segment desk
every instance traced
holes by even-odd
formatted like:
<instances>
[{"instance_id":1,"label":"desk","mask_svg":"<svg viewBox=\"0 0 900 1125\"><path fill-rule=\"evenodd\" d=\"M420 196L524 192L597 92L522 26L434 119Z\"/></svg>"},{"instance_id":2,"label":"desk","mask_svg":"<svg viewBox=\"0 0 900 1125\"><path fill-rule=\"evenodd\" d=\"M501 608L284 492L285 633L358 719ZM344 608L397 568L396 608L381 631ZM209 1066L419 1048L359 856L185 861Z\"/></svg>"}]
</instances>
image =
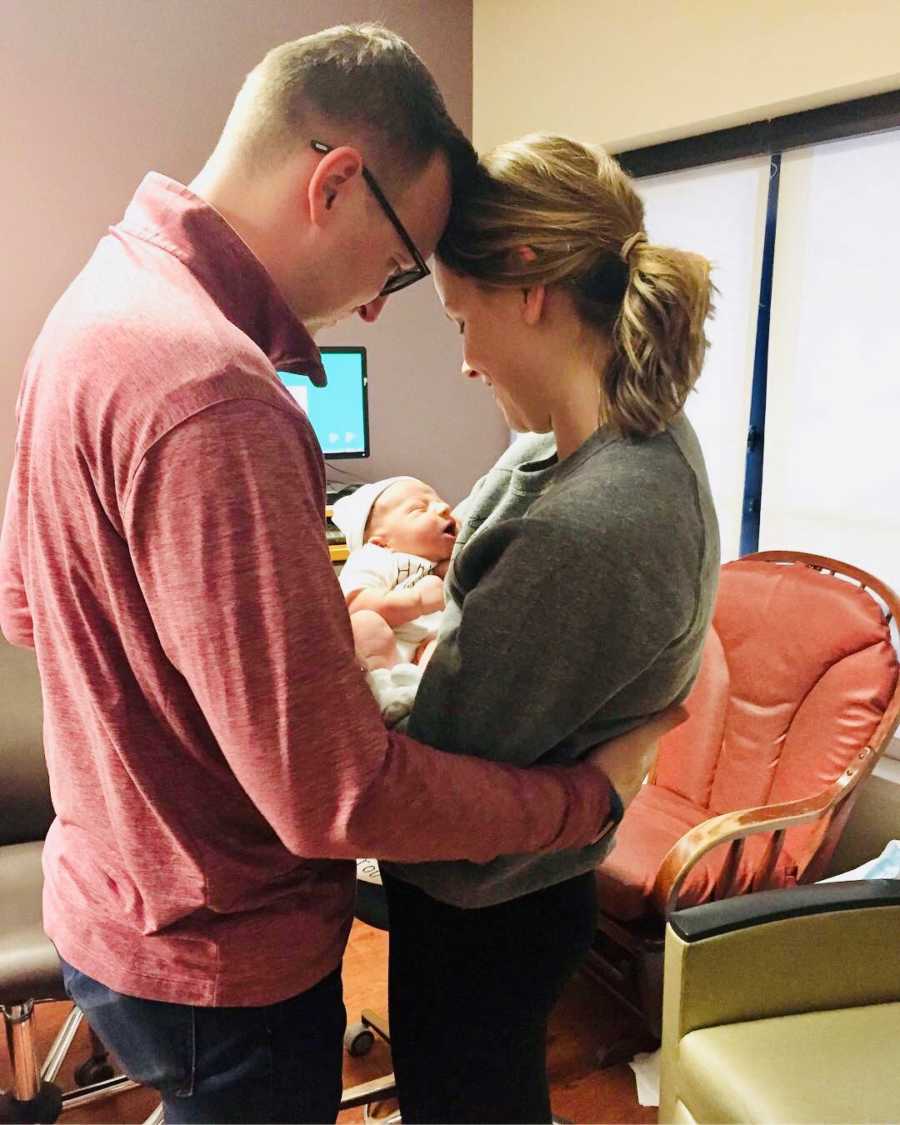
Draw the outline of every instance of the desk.
<instances>
[{"instance_id":1,"label":"desk","mask_svg":"<svg viewBox=\"0 0 900 1125\"><path fill-rule=\"evenodd\" d=\"M329 536L329 551L332 564L345 562L348 557L350 552L346 542L342 540L337 542L332 541ZM325 511L326 520L329 520L332 513L332 506L326 506ZM331 525L332 529L335 526Z\"/></svg>"}]
</instances>

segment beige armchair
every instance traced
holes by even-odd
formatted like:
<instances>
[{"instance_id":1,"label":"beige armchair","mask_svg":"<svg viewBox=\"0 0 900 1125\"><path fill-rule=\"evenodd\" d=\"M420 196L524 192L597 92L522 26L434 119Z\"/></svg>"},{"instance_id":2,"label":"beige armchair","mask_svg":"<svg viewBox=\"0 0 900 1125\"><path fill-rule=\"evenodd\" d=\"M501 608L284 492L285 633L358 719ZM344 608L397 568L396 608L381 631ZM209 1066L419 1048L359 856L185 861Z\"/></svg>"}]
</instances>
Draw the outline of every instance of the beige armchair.
<instances>
[{"instance_id":1,"label":"beige armchair","mask_svg":"<svg viewBox=\"0 0 900 1125\"><path fill-rule=\"evenodd\" d=\"M676 911L666 929L660 1106L659 1122L883 1123L900 1121L900 880L860 880L762 892Z\"/></svg>"}]
</instances>

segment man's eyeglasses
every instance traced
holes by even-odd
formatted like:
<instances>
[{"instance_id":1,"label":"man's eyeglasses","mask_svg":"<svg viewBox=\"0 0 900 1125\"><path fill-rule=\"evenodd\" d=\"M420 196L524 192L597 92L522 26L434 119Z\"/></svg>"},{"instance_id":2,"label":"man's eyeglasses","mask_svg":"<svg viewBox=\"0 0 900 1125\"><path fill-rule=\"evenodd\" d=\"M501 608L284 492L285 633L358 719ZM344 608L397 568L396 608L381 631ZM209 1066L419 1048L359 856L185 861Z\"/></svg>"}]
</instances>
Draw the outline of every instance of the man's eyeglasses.
<instances>
[{"instance_id":1,"label":"man's eyeglasses","mask_svg":"<svg viewBox=\"0 0 900 1125\"><path fill-rule=\"evenodd\" d=\"M415 264L412 268L398 271L389 277L379 293L379 297L385 297L414 283L429 275L430 271L420 253L371 173L363 164L361 173L367 185L396 231ZM334 147L313 139L310 146L317 152L324 155L332 151Z\"/></svg>"}]
</instances>

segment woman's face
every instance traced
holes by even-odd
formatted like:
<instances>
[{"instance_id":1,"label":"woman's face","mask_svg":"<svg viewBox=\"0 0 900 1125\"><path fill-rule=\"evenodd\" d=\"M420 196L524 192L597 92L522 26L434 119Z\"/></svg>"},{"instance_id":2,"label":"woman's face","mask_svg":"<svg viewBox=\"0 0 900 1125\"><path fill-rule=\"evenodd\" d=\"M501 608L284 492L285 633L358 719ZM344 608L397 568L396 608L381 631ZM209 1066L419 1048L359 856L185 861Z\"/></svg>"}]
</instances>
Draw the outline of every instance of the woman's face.
<instances>
[{"instance_id":1,"label":"woman's face","mask_svg":"<svg viewBox=\"0 0 900 1125\"><path fill-rule=\"evenodd\" d=\"M472 279L455 273L436 260L434 268L435 285L447 316L458 325L463 339L463 374L470 378L479 378L489 387L509 427L518 432L547 432L551 427L549 405L547 401L548 373L525 321L523 291L482 286Z\"/></svg>"}]
</instances>

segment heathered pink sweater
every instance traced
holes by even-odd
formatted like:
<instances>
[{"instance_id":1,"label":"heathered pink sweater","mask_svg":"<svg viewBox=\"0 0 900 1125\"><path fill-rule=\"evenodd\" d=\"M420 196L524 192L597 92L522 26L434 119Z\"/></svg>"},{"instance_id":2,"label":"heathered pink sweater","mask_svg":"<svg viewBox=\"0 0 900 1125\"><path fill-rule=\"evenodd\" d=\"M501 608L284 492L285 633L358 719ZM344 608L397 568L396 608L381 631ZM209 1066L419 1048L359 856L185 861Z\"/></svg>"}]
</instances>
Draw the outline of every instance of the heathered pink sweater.
<instances>
[{"instance_id":1,"label":"heathered pink sweater","mask_svg":"<svg viewBox=\"0 0 900 1125\"><path fill-rule=\"evenodd\" d=\"M0 627L10 641L36 648L43 686L46 752L56 813L44 851L46 929L64 959L116 990L146 998L203 1005L263 1005L313 985L339 963L351 921L356 857L488 860L500 854L582 845L596 835L608 812L608 791L602 776L584 766L525 771L433 750L386 730L355 661L348 618L324 541L324 464L310 425L275 376L275 366L323 378L313 342L286 306L261 264L219 214L177 183L152 173L50 315L28 361L19 400L17 451L0 544Z\"/></svg>"}]
</instances>

